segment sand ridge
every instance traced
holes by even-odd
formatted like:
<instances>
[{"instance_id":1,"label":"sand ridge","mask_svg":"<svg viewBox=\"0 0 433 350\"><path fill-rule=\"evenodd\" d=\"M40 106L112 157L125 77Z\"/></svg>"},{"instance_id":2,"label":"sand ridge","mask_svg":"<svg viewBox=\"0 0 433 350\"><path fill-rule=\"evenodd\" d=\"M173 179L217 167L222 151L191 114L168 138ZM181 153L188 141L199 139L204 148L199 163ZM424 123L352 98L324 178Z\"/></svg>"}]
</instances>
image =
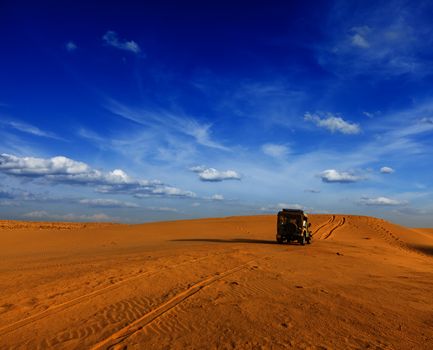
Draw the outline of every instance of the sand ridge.
<instances>
[{"instance_id":1,"label":"sand ridge","mask_svg":"<svg viewBox=\"0 0 433 350\"><path fill-rule=\"evenodd\" d=\"M433 347L433 302L431 295L433 284L433 240L428 229L410 229L375 218L335 214L331 215L311 215L313 238L312 245L278 245L275 241L276 216L272 215L191 220L133 225L0 222L0 349L35 349L57 348L72 349L159 349L163 348L184 349L290 348L331 349L356 349L366 347L382 349L429 349Z\"/></svg>"}]
</instances>

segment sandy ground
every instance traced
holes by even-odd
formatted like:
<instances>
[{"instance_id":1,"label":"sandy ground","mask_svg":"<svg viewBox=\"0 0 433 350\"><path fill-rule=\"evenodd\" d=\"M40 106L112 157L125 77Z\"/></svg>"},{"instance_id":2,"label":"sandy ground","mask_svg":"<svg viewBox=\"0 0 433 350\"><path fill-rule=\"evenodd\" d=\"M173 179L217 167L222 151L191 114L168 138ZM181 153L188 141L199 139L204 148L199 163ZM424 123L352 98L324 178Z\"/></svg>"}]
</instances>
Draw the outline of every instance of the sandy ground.
<instances>
[{"instance_id":1,"label":"sandy ground","mask_svg":"<svg viewBox=\"0 0 433 350\"><path fill-rule=\"evenodd\" d=\"M236 217L146 224L140 225L32 223L0 221L0 349L278 349L283 348L306 349L433 349L433 229L409 229L376 218L341 215L312 215L314 237L312 245L278 245L275 241L276 216Z\"/></svg>"}]
</instances>

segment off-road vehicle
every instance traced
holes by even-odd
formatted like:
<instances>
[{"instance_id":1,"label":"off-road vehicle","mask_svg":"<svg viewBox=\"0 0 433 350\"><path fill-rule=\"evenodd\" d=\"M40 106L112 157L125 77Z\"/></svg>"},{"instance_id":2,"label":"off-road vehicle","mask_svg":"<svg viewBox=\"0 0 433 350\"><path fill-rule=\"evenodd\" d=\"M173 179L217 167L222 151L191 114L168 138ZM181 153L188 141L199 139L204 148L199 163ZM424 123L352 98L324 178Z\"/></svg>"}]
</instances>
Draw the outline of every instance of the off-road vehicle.
<instances>
[{"instance_id":1,"label":"off-road vehicle","mask_svg":"<svg viewBox=\"0 0 433 350\"><path fill-rule=\"evenodd\" d=\"M289 243L293 241L299 242L299 244L303 245L306 243L311 244L312 236L310 231L311 223L309 223L307 214L304 213L303 210L293 209L282 209L277 216L277 233L276 238L277 242L281 244L286 242Z\"/></svg>"}]
</instances>

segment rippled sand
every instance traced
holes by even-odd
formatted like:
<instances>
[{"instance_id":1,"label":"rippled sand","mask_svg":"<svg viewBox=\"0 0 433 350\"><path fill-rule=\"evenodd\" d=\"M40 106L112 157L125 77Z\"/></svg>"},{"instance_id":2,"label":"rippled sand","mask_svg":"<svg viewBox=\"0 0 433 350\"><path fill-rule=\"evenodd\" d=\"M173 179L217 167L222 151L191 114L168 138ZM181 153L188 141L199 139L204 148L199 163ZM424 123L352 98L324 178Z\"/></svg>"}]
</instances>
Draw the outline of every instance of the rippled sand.
<instances>
[{"instance_id":1,"label":"rippled sand","mask_svg":"<svg viewBox=\"0 0 433 350\"><path fill-rule=\"evenodd\" d=\"M274 348L315 349L433 349L433 229L408 229L376 218L344 215L310 215L314 236L312 245L278 245L275 241L276 216L236 217L131 225L103 224L33 223L0 220L0 349L262 349Z\"/></svg>"}]
</instances>

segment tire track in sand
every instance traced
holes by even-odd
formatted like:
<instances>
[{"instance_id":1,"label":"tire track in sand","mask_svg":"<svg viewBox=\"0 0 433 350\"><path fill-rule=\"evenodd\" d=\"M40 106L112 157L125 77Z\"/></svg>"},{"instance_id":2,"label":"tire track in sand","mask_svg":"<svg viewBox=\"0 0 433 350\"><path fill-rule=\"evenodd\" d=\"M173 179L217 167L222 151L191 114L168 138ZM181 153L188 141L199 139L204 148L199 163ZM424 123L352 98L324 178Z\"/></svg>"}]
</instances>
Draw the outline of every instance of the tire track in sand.
<instances>
[{"instance_id":1,"label":"tire track in sand","mask_svg":"<svg viewBox=\"0 0 433 350\"><path fill-rule=\"evenodd\" d=\"M200 258L196 258L163 268L157 268L143 272L137 275L128 278L107 286L64 302L51 307L39 313L24 318L0 328L0 336L14 331L25 326L50 316L98 296L122 287L128 283L134 281L157 274L162 271L168 270L180 266L210 258L208 255ZM213 256L219 253L211 255Z\"/></svg>"},{"instance_id":2,"label":"tire track in sand","mask_svg":"<svg viewBox=\"0 0 433 350\"><path fill-rule=\"evenodd\" d=\"M326 222L321 225L314 231L313 236L314 237L325 227L330 225L331 224L332 224L335 219L335 215L332 215Z\"/></svg>"},{"instance_id":3,"label":"tire track in sand","mask_svg":"<svg viewBox=\"0 0 433 350\"><path fill-rule=\"evenodd\" d=\"M169 339L176 335L200 332L200 323L184 321L197 310L197 304L194 304L193 297L179 304L154 321L149 324L140 331L140 338L147 339L155 339L155 337ZM272 295L275 291L264 278L244 279L240 280L234 276L227 276L227 277L213 283L212 290L206 293L207 298L206 302L216 305L227 298L239 301L266 295ZM258 270L258 265L252 265L244 269L245 273ZM144 343L142 348L147 348Z\"/></svg>"},{"instance_id":4,"label":"tire track in sand","mask_svg":"<svg viewBox=\"0 0 433 350\"><path fill-rule=\"evenodd\" d=\"M322 234L322 237L319 239L323 239L326 240L333 236L334 232L338 229L345 225L346 220L347 219L343 216L333 228L327 233L325 233L324 238Z\"/></svg>"},{"instance_id":5,"label":"tire track in sand","mask_svg":"<svg viewBox=\"0 0 433 350\"><path fill-rule=\"evenodd\" d=\"M143 297L136 297L134 298L128 298L107 306L97 311L91 318L83 320L81 323L72 325L59 332L52 337L47 339L48 348L62 347L67 341L72 341L85 343L85 338L96 335L96 339L106 336L113 333L106 328L117 329L133 321L141 316L145 312L151 309L153 301L151 298Z\"/></svg>"},{"instance_id":6,"label":"tire track in sand","mask_svg":"<svg viewBox=\"0 0 433 350\"><path fill-rule=\"evenodd\" d=\"M93 350L102 349L110 349L119 344L132 335L141 330L166 313L204 288L225 277L246 268L258 259L254 259L233 268L206 278L180 293L179 293L158 307L150 311L105 339L94 345L91 349Z\"/></svg>"}]
</instances>

